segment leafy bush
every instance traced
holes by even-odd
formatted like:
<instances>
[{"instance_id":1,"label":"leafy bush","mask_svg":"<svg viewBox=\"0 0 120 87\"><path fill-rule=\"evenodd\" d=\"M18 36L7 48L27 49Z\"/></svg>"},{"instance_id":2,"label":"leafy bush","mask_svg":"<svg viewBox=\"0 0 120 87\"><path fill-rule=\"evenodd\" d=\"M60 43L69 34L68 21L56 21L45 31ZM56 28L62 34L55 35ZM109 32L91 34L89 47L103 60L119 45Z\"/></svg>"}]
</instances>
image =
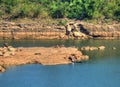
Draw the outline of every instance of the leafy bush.
<instances>
[{"instance_id":1,"label":"leafy bush","mask_svg":"<svg viewBox=\"0 0 120 87\"><path fill-rule=\"evenodd\" d=\"M67 20L62 21L64 20L60 20L58 23L58 25L66 25L67 24Z\"/></svg>"},{"instance_id":2,"label":"leafy bush","mask_svg":"<svg viewBox=\"0 0 120 87\"><path fill-rule=\"evenodd\" d=\"M49 16L53 18L62 18L66 17L69 18L86 19L93 19L102 20L107 19L120 20L120 0L0 0L0 16L2 17L6 15L6 17L8 16L14 18L23 18L27 17L32 18L36 18L41 17L39 18L44 18Z\"/></svg>"}]
</instances>

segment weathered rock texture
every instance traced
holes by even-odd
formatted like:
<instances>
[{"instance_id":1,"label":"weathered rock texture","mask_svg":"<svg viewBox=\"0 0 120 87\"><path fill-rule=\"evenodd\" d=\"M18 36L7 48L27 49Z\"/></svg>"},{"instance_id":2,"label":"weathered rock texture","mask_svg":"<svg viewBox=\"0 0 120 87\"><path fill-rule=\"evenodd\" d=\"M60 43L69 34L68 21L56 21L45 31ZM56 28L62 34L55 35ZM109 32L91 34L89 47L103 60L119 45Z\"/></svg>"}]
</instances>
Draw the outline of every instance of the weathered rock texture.
<instances>
[{"instance_id":1,"label":"weathered rock texture","mask_svg":"<svg viewBox=\"0 0 120 87\"><path fill-rule=\"evenodd\" d=\"M65 25L67 26L60 25L62 26L59 26L55 24L47 25L48 24L31 23L22 23L6 22L1 22L0 25L0 39L66 39L73 38L73 39L75 38L80 39L93 38L108 39L112 39L119 38L120 36L120 23L106 24L97 24L89 23L81 21L71 21L73 22L69 22Z\"/></svg>"},{"instance_id":2,"label":"weathered rock texture","mask_svg":"<svg viewBox=\"0 0 120 87\"><path fill-rule=\"evenodd\" d=\"M75 38L80 39L84 39L88 38L87 34L86 34L82 32L81 31L81 26L80 28L79 24L72 22L71 22L67 24L66 27L66 36L67 34L69 38Z\"/></svg>"},{"instance_id":3,"label":"weathered rock texture","mask_svg":"<svg viewBox=\"0 0 120 87\"><path fill-rule=\"evenodd\" d=\"M0 39L66 39L67 38L64 32L60 31L61 32L49 31L38 32L30 31L23 31L15 32L7 31L3 31L5 32L0 32Z\"/></svg>"},{"instance_id":4,"label":"weathered rock texture","mask_svg":"<svg viewBox=\"0 0 120 87\"><path fill-rule=\"evenodd\" d=\"M3 22L1 23L0 24L0 39L59 39L63 38L62 39L66 38L65 33L65 28L64 26L52 25L48 25L36 23L23 23L7 22Z\"/></svg>"},{"instance_id":5,"label":"weathered rock texture","mask_svg":"<svg viewBox=\"0 0 120 87\"><path fill-rule=\"evenodd\" d=\"M85 34L89 36L93 36L91 37L96 38L111 39L118 38L120 37L120 23L114 24L116 23L112 24L95 24L83 22L76 22L76 25L79 26L80 31Z\"/></svg>"},{"instance_id":6,"label":"weathered rock texture","mask_svg":"<svg viewBox=\"0 0 120 87\"><path fill-rule=\"evenodd\" d=\"M5 56L0 56L0 71L3 72L5 68L12 66L14 66L26 64L31 64L38 63L44 65L49 65L64 64L69 64L73 62L79 62L88 60L89 58L88 56L84 56L77 48L70 47L66 48L67 47L62 47L56 46L58 47L48 47L50 48L41 47L25 48L15 48L17 49L15 53L15 55Z\"/></svg>"}]
</instances>

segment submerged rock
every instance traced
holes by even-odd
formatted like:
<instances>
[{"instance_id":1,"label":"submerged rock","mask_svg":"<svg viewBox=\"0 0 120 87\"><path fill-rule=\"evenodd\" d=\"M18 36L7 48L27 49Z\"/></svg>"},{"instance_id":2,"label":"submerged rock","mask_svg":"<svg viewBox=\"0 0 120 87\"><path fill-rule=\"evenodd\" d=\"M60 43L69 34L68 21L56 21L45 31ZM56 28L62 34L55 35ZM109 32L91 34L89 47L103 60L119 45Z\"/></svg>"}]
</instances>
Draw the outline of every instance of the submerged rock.
<instances>
[{"instance_id":1,"label":"submerged rock","mask_svg":"<svg viewBox=\"0 0 120 87\"><path fill-rule=\"evenodd\" d=\"M99 46L98 49L100 50L104 50L105 48L105 46Z\"/></svg>"},{"instance_id":2,"label":"submerged rock","mask_svg":"<svg viewBox=\"0 0 120 87\"><path fill-rule=\"evenodd\" d=\"M104 50L105 48L105 46L94 47L86 46L84 47L82 47L81 50L89 51L100 50Z\"/></svg>"},{"instance_id":3,"label":"submerged rock","mask_svg":"<svg viewBox=\"0 0 120 87\"><path fill-rule=\"evenodd\" d=\"M116 47L111 48L114 50L116 50Z\"/></svg>"}]
</instances>

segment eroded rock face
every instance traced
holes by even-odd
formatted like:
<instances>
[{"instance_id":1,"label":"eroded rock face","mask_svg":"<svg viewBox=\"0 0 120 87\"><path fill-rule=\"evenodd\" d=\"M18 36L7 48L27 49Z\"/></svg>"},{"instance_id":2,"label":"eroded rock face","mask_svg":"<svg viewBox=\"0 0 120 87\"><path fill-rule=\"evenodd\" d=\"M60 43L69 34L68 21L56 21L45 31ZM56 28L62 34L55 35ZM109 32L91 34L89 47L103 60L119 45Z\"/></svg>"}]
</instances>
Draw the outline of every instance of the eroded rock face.
<instances>
[{"instance_id":1,"label":"eroded rock face","mask_svg":"<svg viewBox=\"0 0 120 87\"><path fill-rule=\"evenodd\" d=\"M77 23L82 26L80 26L81 31L90 36L91 36L95 38L102 39L112 39L119 38L120 36L120 23L106 24L95 24L91 23L83 22L78 21Z\"/></svg>"},{"instance_id":2,"label":"eroded rock face","mask_svg":"<svg viewBox=\"0 0 120 87\"><path fill-rule=\"evenodd\" d=\"M81 28L78 23L71 23L71 22L67 24L66 27L66 35L68 35L71 39L71 37L78 38L78 39L80 38L83 39L81 38L85 39L89 37L85 34L86 33L81 32Z\"/></svg>"},{"instance_id":3,"label":"eroded rock face","mask_svg":"<svg viewBox=\"0 0 120 87\"><path fill-rule=\"evenodd\" d=\"M79 20L75 21L73 19L73 22L68 22L65 27L64 25L63 27L63 25L59 26L55 24L48 25L46 24L41 24L34 22L36 23L22 23L6 22L1 22L0 27L1 27L0 30L1 30L0 35L0 39L66 39L71 38L75 39L73 38L84 39L89 38L106 39L113 39L120 38L120 23L106 24L98 24L90 23L82 21L77 21Z\"/></svg>"},{"instance_id":4,"label":"eroded rock face","mask_svg":"<svg viewBox=\"0 0 120 87\"><path fill-rule=\"evenodd\" d=\"M50 24L44 24L43 22L43 24L35 22L27 23L23 23L11 22L7 22L3 21L2 23L1 21L0 28L0 39L64 39L65 37L63 35L65 35L65 26L61 25L62 26L58 26L57 24L52 24L48 25ZM61 35L62 33L62 36Z\"/></svg>"},{"instance_id":5,"label":"eroded rock face","mask_svg":"<svg viewBox=\"0 0 120 87\"><path fill-rule=\"evenodd\" d=\"M71 31L69 32L80 32L84 34L86 39L86 35L88 39L89 38L106 39L113 39L120 38L120 23L104 24L106 23L101 24L103 23L99 24L89 23L82 21L72 21L74 22L69 22L67 25L69 24L69 27L71 27ZM82 37L78 34L75 35L74 33L74 36L80 37Z\"/></svg>"}]
</instances>

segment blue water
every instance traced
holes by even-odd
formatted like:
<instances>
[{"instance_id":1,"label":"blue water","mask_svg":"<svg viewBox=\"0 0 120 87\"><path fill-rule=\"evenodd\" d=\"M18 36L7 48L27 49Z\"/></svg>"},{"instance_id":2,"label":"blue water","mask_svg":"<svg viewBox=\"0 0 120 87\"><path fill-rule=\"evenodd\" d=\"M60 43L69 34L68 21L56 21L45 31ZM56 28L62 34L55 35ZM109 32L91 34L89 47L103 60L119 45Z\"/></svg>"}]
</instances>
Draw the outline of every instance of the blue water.
<instances>
[{"instance_id":1,"label":"blue water","mask_svg":"<svg viewBox=\"0 0 120 87\"><path fill-rule=\"evenodd\" d=\"M27 65L14 67L10 67L5 73L0 73L0 87L120 87L120 45L119 47L120 40L85 40L81 41L75 40L51 40L52 41L46 40L38 41L13 41L15 42L8 41L8 43L13 45L15 47L24 46L22 47L39 46L47 46L45 47L53 46L57 44L63 44L66 46L74 46L78 47L90 45L88 46L96 46L105 45L107 50L101 51L83 52L83 53L88 55L90 56L90 60L86 62L82 63L78 63L66 65L65 65L45 66L37 64ZM116 47L116 50L112 50L112 47Z\"/></svg>"}]
</instances>

